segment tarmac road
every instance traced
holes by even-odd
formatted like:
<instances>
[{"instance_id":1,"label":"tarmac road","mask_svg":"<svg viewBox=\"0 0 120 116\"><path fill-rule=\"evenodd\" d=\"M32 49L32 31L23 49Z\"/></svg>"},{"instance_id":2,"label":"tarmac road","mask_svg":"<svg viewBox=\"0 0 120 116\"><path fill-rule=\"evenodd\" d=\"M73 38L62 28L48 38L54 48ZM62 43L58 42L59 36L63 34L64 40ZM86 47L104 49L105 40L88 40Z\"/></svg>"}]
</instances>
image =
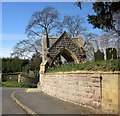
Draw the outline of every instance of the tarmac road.
<instances>
[{"instance_id":1,"label":"tarmac road","mask_svg":"<svg viewBox=\"0 0 120 116\"><path fill-rule=\"evenodd\" d=\"M12 99L11 94L15 91L17 90L18 92L24 89L16 88L2 88L2 92L0 92L0 97L2 97L2 114L26 114L26 112L21 108L19 108L21 107L16 104L18 103L14 103L16 102ZM1 105L1 100L0 103ZM0 89L1 91L1 87Z\"/></svg>"}]
</instances>

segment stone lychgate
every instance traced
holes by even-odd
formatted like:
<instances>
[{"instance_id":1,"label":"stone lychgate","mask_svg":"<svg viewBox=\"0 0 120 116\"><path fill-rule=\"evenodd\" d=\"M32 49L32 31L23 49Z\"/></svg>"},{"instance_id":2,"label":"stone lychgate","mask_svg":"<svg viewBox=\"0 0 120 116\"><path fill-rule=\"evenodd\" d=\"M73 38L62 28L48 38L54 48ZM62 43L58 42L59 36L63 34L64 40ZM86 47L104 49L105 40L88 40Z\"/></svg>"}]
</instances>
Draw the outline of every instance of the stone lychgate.
<instances>
[{"instance_id":1,"label":"stone lychgate","mask_svg":"<svg viewBox=\"0 0 120 116\"><path fill-rule=\"evenodd\" d=\"M42 54L43 58L43 62L42 60L43 63L41 64L42 66L46 64L47 62L49 66L54 66L54 62L57 60L58 60L60 64L61 60L60 62L61 58L61 57L65 59L67 63L68 62L72 62L79 63L84 62L86 58L85 51L83 47L83 42L81 38L82 37L75 37L73 38L69 36L65 31L61 36L57 38L55 37L51 37L51 38L49 37L50 46L51 47L47 48L45 36L43 38L43 46L42 50L43 56Z\"/></svg>"},{"instance_id":2,"label":"stone lychgate","mask_svg":"<svg viewBox=\"0 0 120 116\"><path fill-rule=\"evenodd\" d=\"M48 54L47 54L51 61L50 60L50 65L52 65L56 58L60 56L61 54L68 62L72 62L72 61L76 63L79 63L84 61L86 57L85 54L85 52L82 45L81 48L77 43L76 44L74 40L72 40L72 39L65 31L58 39L48 50Z\"/></svg>"}]
</instances>

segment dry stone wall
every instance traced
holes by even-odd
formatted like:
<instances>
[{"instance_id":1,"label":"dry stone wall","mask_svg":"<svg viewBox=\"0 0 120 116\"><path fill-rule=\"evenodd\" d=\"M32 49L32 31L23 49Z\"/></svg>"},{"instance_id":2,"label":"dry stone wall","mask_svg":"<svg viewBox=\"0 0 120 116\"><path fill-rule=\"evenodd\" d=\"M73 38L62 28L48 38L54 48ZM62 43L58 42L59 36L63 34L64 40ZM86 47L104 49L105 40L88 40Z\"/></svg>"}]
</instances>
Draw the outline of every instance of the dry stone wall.
<instances>
[{"instance_id":1,"label":"dry stone wall","mask_svg":"<svg viewBox=\"0 0 120 116\"><path fill-rule=\"evenodd\" d=\"M119 73L115 72L117 73L111 72L106 72L108 73L103 73L102 76L103 76L102 83L102 108L103 112L105 112L109 114L110 113L118 113L118 110L120 110L120 107L117 106L120 104L118 98L119 100L120 90L120 82L119 84L120 76L120 71ZM119 113L120 115L120 112Z\"/></svg>"},{"instance_id":2,"label":"dry stone wall","mask_svg":"<svg viewBox=\"0 0 120 116\"><path fill-rule=\"evenodd\" d=\"M101 114L102 113L113 114L117 114L118 112L118 96L120 88L118 83L120 74L120 72L115 72L89 71L76 71L74 72L65 72L49 74L41 74L40 83L41 83L39 87L42 87L42 91L47 94L61 99L66 101L71 102L80 106L81 106L92 109L92 110L97 111L99 110Z\"/></svg>"},{"instance_id":3,"label":"dry stone wall","mask_svg":"<svg viewBox=\"0 0 120 116\"><path fill-rule=\"evenodd\" d=\"M68 74L61 74L57 73L55 74L45 74L43 78L42 79L42 91L48 94L64 100L67 101L77 104L77 105L93 109L94 111L95 109L100 110L101 108L101 87L100 80L101 80L100 76L93 75L87 74Z\"/></svg>"}]
</instances>

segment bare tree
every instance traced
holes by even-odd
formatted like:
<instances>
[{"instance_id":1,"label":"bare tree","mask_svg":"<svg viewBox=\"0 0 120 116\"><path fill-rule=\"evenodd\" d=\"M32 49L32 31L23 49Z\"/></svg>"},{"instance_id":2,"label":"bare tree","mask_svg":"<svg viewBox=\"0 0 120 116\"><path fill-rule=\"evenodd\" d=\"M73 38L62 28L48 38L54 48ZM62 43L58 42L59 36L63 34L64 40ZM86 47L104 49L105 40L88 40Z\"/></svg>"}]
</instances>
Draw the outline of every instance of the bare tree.
<instances>
[{"instance_id":1,"label":"bare tree","mask_svg":"<svg viewBox=\"0 0 120 116\"><path fill-rule=\"evenodd\" d=\"M57 26L58 19L59 15L57 10L55 8L51 7L47 7L41 11L38 11L34 13L33 14L30 21L29 21L28 25L26 29L26 31L29 37L30 36L39 36L44 33L46 34L47 43L47 47L49 47L49 41L48 36L52 29L56 28Z\"/></svg>"},{"instance_id":2,"label":"bare tree","mask_svg":"<svg viewBox=\"0 0 120 116\"><path fill-rule=\"evenodd\" d=\"M57 24L59 15L57 10L55 8L51 7L46 7L46 8L40 11L38 11L34 13L33 14L30 21L29 22L26 29L26 33L28 37L28 39L25 39L18 42L13 49L13 53L10 55L14 56L25 57L29 57L33 54L37 53L41 53L41 38L42 34L46 34L47 47L49 47L49 41L48 36L53 29L55 32L54 28L57 28Z\"/></svg>"},{"instance_id":3,"label":"bare tree","mask_svg":"<svg viewBox=\"0 0 120 116\"><path fill-rule=\"evenodd\" d=\"M86 52L87 60L88 61L93 61L94 59L94 52L98 50L99 49L99 45L97 39L98 41L99 36L96 34L91 33L84 35L85 40L84 38L85 42L84 40L84 47Z\"/></svg>"},{"instance_id":4,"label":"bare tree","mask_svg":"<svg viewBox=\"0 0 120 116\"><path fill-rule=\"evenodd\" d=\"M15 45L13 49L13 53L11 53L11 56L13 56L16 57L14 56L21 57L30 58L32 54L36 54L34 53L38 54L36 53L41 53L41 39L38 39L32 38L30 39L25 39L20 41Z\"/></svg>"},{"instance_id":5,"label":"bare tree","mask_svg":"<svg viewBox=\"0 0 120 116\"><path fill-rule=\"evenodd\" d=\"M64 16L63 22L60 24L59 25L59 29L61 33L63 30L67 32L72 36L75 37L73 36L78 36L78 35L83 33L85 29L80 25L83 23L83 22L79 15L75 15L77 16Z\"/></svg>"},{"instance_id":6,"label":"bare tree","mask_svg":"<svg viewBox=\"0 0 120 116\"><path fill-rule=\"evenodd\" d=\"M119 55L119 50L120 48L118 43L119 37L116 33L111 32L107 32L107 33L102 34L104 35L99 36L95 34L87 34L85 37L84 45L86 52L87 60L94 60L94 51L95 53L98 49L102 52L104 52L105 57L104 57L106 60L106 49L110 47L112 48L116 48L118 52L118 57Z\"/></svg>"},{"instance_id":7,"label":"bare tree","mask_svg":"<svg viewBox=\"0 0 120 116\"><path fill-rule=\"evenodd\" d=\"M99 48L102 49L100 50L104 52L105 58L106 60L106 49L109 48L116 48L118 52L119 50L119 41L118 43L119 38L118 34L116 32L114 33L113 31L109 31L109 32L103 34L98 41L99 41Z\"/></svg>"}]
</instances>

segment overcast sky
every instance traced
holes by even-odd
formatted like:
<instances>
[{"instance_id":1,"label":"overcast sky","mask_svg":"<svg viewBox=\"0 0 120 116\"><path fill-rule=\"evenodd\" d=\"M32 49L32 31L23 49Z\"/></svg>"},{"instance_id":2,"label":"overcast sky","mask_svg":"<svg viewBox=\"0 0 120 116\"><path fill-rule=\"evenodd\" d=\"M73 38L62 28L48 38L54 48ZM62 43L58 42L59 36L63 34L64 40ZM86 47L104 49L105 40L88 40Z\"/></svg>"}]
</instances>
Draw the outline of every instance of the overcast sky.
<instances>
[{"instance_id":1,"label":"overcast sky","mask_svg":"<svg viewBox=\"0 0 120 116\"><path fill-rule=\"evenodd\" d=\"M16 44L16 43L25 38L26 38L25 31L25 29L30 19L32 14L36 11L41 10L48 6L51 6L57 9L61 16L62 17L65 15L79 15L83 18L85 22L83 25L85 27L87 27L88 31L93 33L100 34L101 34L102 31L99 29L93 29L93 26L87 22L87 15L90 14L94 14L94 12L92 9L92 3L90 2L86 2L82 3L82 10L80 10L76 5L75 7L74 2L2 2L2 33L0 33L0 36L2 36L2 49L0 53L0 57L10 57L10 53L12 52L13 48Z\"/></svg>"}]
</instances>

